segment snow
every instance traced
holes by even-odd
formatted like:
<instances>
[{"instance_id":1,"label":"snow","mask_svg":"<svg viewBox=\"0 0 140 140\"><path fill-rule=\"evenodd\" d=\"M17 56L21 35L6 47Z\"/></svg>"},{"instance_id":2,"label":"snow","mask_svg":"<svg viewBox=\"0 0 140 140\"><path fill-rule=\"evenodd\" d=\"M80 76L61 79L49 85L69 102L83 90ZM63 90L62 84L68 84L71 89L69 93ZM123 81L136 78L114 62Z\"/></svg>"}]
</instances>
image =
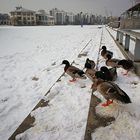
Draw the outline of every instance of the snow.
<instances>
[{"instance_id":1,"label":"snow","mask_svg":"<svg viewBox=\"0 0 140 140\"><path fill-rule=\"evenodd\" d=\"M139 140L140 136L139 126L140 122L139 120L140 116L140 105L139 101L140 97L139 93L140 87L140 81L138 77L135 74L131 73L126 77L122 75L122 69L117 69L118 75L118 79L114 82L117 83L120 87L122 89L129 95L132 101L132 103L127 105L123 105L116 103L113 104L108 107L103 108L100 104L96 108L96 112L101 115L106 116L114 116L116 120L110 125L105 127L103 127L96 129L94 133L92 133L92 139L95 140L107 140L105 139L112 140L125 140L123 139L133 140L131 139ZM106 37L105 35L104 41L103 39L104 44L108 44L108 49L112 49L112 50L114 53L114 58L123 58L123 57L118 48L113 48L110 46L115 46L115 44L113 40L111 42L110 37L110 36L105 33ZM97 92L95 92L95 95L102 99L102 101L104 101L105 103L105 99Z\"/></svg>"},{"instance_id":2,"label":"snow","mask_svg":"<svg viewBox=\"0 0 140 140\"><path fill-rule=\"evenodd\" d=\"M34 127L27 130L23 133L16 136L16 139L36 140L40 139L42 140L49 139L54 140L58 139L65 140L72 140L73 139L80 140L84 139L89 107L89 105L91 94L91 82L89 79L81 80L80 79L74 83L68 82L71 78L66 74L62 77L60 81L56 82L57 80L63 72L64 65L60 65L63 59L71 61L77 67L83 69L86 58L92 59L97 62L99 47L103 45L106 45L108 49L114 52L114 58L124 58L120 51L103 25L103 31L96 26L85 26L82 28L79 26L49 26L27 27L8 27L0 27L0 78L1 76L0 85L0 121L4 123L0 123L0 139L5 140L9 138L25 118L31 111L39 101L40 99L49 100L49 105L32 111L31 115L35 117ZM113 139L139 139L140 135L139 125L140 111L140 105L139 101L140 97L139 92L140 88L139 78L134 74L130 72L127 78L121 75L122 69L118 69L118 78L116 82L130 97L132 101L132 104L126 105L113 104L105 108L100 105L96 106L96 110L99 114L109 116L114 116L116 120L110 125L106 127L98 128L92 135L92 139L100 140ZM100 57L99 67L105 65L105 61ZM105 101L103 97L96 91L94 94ZM48 95L44 96L53 84L54 84ZM87 55L85 56L78 57L79 53ZM38 78L38 80L33 80L34 78Z\"/></svg>"},{"instance_id":3,"label":"snow","mask_svg":"<svg viewBox=\"0 0 140 140\"><path fill-rule=\"evenodd\" d=\"M14 131L34 107L37 103L49 89L63 72L63 66L59 66L61 65L63 59L67 59L72 62L77 56L83 47L89 42L92 37L96 35L98 30L97 27L89 26L82 28L79 26L47 26L40 27L0 27L0 43L1 41L0 50L0 74L1 78L0 83L0 88L1 92L0 94L1 98L0 105L0 119L2 123L0 125L0 139L7 139ZM34 76L40 79L37 81L32 80Z\"/></svg>"}]
</instances>

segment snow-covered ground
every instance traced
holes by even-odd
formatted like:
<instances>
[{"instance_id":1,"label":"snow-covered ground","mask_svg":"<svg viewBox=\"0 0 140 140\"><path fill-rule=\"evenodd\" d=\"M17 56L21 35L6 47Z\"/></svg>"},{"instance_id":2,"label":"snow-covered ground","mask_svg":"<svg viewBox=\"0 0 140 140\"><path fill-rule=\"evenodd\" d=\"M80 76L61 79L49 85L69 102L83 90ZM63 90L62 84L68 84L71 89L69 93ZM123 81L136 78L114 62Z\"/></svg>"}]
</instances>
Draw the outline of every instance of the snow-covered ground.
<instances>
[{"instance_id":1,"label":"snow-covered ground","mask_svg":"<svg viewBox=\"0 0 140 140\"><path fill-rule=\"evenodd\" d=\"M96 112L104 116L114 116L116 120L110 125L105 127L98 128L92 135L92 139L95 140L122 140L126 139L129 140L136 139L134 140L139 140L140 136L140 132L139 128L140 122L140 101L139 103L140 97L139 93L140 89L140 80L135 74L131 73L129 73L129 75L127 77L122 75L122 72L125 71L121 69L117 69L118 75L118 77L116 81L114 82L116 83L129 95L132 101L132 103L127 105L123 105L115 104L115 103L109 106L110 107L105 107L105 108L100 105L99 104L96 108ZM109 47L107 48L111 50L114 52L114 58L123 58L122 54L121 53L114 42L109 35L105 29L104 32L104 37L102 41L103 44L107 44L105 45ZM100 98L105 102L104 98L100 96L101 95L97 92L93 93ZM100 63L100 65L103 65L103 63Z\"/></svg>"},{"instance_id":2,"label":"snow-covered ground","mask_svg":"<svg viewBox=\"0 0 140 140\"><path fill-rule=\"evenodd\" d=\"M79 80L73 84L69 82L70 77L67 75L63 76L59 82L56 81L63 72L63 66L61 64L62 60L66 59L70 61L70 62L75 61L74 65L82 69L86 59L88 57L96 62L101 40L101 45L106 45L108 49L113 50L115 58L124 58L105 28L103 28L103 35L102 30L97 27L99 26L85 26L82 28L79 26L47 26L39 27L0 27L0 74L1 78L0 83L0 122L4 122L0 124L0 139L5 140L9 138L10 136L39 101L41 99L49 100L49 106L37 109L30 114L35 117L34 126L16 137L18 139L31 140L59 140L73 140L71 139L82 140L84 137L91 93L91 82L89 79L83 80ZM101 114L106 115L115 116L116 120L109 126L97 129L92 135L93 140L100 140L135 139L139 139L140 135L139 127L140 123L139 119L140 117L140 105L139 101L140 97L139 92L140 88L139 78L130 72L127 78L121 74L122 69L118 69L118 78L116 82L130 96L133 103L132 104L123 106L116 104L111 105L105 108L97 105L96 111ZM43 96L55 82L55 84L47 96ZM100 58L99 66L105 65L104 60ZM104 101L103 97L97 92L94 93ZM85 56L77 57L81 50L81 54L86 54ZM87 43L89 43L84 50L82 50ZM35 76L38 80L34 80Z\"/></svg>"}]
</instances>

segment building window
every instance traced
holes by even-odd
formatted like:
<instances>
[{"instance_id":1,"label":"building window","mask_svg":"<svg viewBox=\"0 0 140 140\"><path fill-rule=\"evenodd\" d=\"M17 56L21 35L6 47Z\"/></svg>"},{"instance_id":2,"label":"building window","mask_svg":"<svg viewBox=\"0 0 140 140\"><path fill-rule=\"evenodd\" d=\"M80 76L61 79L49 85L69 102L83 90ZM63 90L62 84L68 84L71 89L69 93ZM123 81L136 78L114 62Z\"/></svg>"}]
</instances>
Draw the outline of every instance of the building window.
<instances>
[{"instance_id":1,"label":"building window","mask_svg":"<svg viewBox=\"0 0 140 140\"><path fill-rule=\"evenodd\" d=\"M21 20L21 17L17 17L18 20Z\"/></svg>"},{"instance_id":2,"label":"building window","mask_svg":"<svg viewBox=\"0 0 140 140\"><path fill-rule=\"evenodd\" d=\"M133 11L133 18L137 18L138 16L138 11Z\"/></svg>"},{"instance_id":3,"label":"building window","mask_svg":"<svg viewBox=\"0 0 140 140\"><path fill-rule=\"evenodd\" d=\"M21 12L18 12L17 15L21 15Z\"/></svg>"}]
</instances>

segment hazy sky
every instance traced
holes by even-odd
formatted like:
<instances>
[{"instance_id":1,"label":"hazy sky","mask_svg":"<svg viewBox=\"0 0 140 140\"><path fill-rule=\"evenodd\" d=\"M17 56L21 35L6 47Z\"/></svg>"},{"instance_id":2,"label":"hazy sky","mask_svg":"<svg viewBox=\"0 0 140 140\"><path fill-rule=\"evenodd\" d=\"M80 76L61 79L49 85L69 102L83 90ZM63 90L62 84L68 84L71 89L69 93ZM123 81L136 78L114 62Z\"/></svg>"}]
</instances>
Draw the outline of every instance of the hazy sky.
<instances>
[{"instance_id":1,"label":"hazy sky","mask_svg":"<svg viewBox=\"0 0 140 140\"><path fill-rule=\"evenodd\" d=\"M132 6L132 1L134 0L0 0L0 12L3 13L7 13L15 9L15 7L20 5L25 8L33 10L37 10L42 9L46 10L47 12L53 8L57 7L55 8L61 9L65 11L77 13L83 11L81 12L86 12L95 14L99 15L99 14L103 15L110 16L111 14L116 16L120 16L120 14Z\"/></svg>"}]
</instances>

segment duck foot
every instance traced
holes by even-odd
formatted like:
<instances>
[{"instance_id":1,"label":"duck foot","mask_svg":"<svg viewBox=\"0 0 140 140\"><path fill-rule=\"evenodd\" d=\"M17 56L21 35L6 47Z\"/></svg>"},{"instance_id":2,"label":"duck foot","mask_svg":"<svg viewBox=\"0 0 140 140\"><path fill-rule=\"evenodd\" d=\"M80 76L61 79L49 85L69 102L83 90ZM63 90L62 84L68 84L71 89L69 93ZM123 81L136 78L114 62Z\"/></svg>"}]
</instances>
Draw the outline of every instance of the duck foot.
<instances>
[{"instance_id":1,"label":"duck foot","mask_svg":"<svg viewBox=\"0 0 140 140\"><path fill-rule=\"evenodd\" d=\"M105 103L101 105L105 107L108 106L113 103L113 99L111 102L110 100Z\"/></svg>"},{"instance_id":2,"label":"duck foot","mask_svg":"<svg viewBox=\"0 0 140 140\"><path fill-rule=\"evenodd\" d=\"M75 79L73 79L68 81L72 82L75 82L77 80Z\"/></svg>"},{"instance_id":3,"label":"duck foot","mask_svg":"<svg viewBox=\"0 0 140 140\"><path fill-rule=\"evenodd\" d=\"M108 106L110 105L105 103L101 105L105 107Z\"/></svg>"},{"instance_id":4,"label":"duck foot","mask_svg":"<svg viewBox=\"0 0 140 140\"><path fill-rule=\"evenodd\" d=\"M126 73L120 72L125 76L129 75L128 74L128 71Z\"/></svg>"},{"instance_id":5,"label":"duck foot","mask_svg":"<svg viewBox=\"0 0 140 140\"><path fill-rule=\"evenodd\" d=\"M108 104L112 104L113 103L113 99L111 102L109 99Z\"/></svg>"}]
</instances>

